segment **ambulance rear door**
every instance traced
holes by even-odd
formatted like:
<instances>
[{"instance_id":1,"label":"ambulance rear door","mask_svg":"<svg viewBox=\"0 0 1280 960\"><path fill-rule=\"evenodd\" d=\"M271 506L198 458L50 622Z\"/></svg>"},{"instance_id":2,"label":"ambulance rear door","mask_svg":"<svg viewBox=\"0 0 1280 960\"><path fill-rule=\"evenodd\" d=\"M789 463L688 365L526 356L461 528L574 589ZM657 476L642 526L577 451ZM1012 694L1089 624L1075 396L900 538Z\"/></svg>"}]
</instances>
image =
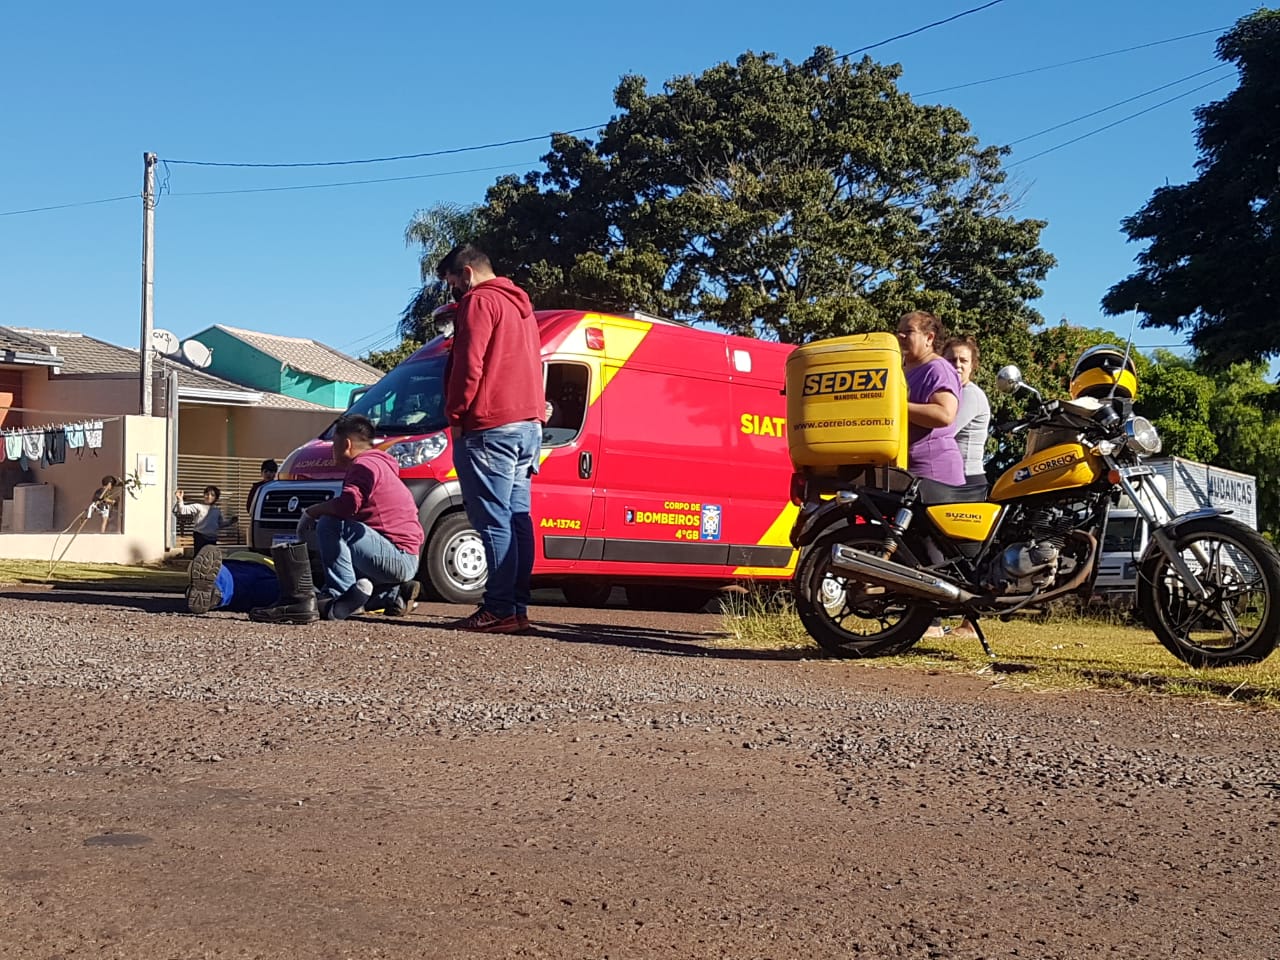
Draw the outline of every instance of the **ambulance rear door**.
<instances>
[{"instance_id":1,"label":"ambulance rear door","mask_svg":"<svg viewBox=\"0 0 1280 960\"><path fill-rule=\"evenodd\" d=\"M725 535L733 546L730 558L738 577L778 578L789 576L796 557L788 539L798 510L789 500L789 486L792 469L786 437L786 401L781 391L785 378L785 361L790 349L773 343L731 338L729 350L733 381L733 461L732 514L725 526Z\"/></svg>"}]
</instances>

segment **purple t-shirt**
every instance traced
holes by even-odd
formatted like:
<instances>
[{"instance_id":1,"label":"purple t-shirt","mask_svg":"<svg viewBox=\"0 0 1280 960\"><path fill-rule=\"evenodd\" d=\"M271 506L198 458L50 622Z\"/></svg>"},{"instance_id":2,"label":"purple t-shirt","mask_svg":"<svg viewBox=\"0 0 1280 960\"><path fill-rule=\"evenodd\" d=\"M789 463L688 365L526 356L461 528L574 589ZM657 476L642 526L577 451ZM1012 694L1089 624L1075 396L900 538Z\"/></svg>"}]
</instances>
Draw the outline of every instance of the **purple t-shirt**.
<instances>
[{"instance_id":1,"label":"purple t-shirt","mask_svg":"<svg viewBox=\"0 0 1280 960\"><path fill-rule=\"evenodd\" d=\"M908 469L913 474L949 484L960 485L965 484L964 463L955 437L956 426L954 422L944 427L930 428L910 424L908 436ZM959 402L962 389L959 376L954 366L943 358L938 357L905 373L908 390L908 400L912 403L928 403L936 392L944 391L952 393Z\"/></svg>"}]
</instances>

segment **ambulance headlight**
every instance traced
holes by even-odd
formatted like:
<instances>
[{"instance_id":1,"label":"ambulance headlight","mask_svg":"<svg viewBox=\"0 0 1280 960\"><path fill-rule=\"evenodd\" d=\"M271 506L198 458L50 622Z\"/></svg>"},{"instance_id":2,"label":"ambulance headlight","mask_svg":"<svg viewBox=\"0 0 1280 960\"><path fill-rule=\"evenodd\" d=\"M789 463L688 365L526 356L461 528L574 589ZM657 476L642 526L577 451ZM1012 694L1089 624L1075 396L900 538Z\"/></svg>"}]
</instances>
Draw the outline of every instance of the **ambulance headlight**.
<instances>
[{"instance_id":1,"label":"ambulance headlight","mask_svg":"<svg viewBox=\"0 0 1280 960\"><path fill-rule=\"evenodd\" d=\"M1125 443L1128 448L1142 456L1151 456L1160 452L1162 448L1162 443L1155 427L1149 420L1143 417L1132 417L1124 424Z\"/></svg>"},{"instance_id":2,"label":"ambulance headlight","mask_svg":"<svg viewBox=\"0 0 1280 960\"><path fill-rule=\"evenodd\" d=\"M439 433L423 439L395 443L386 449L387 453L395 458L401 468L409 468L430 462L442 453L448 444L444 434Z\"/></svg>"}]
</instances>

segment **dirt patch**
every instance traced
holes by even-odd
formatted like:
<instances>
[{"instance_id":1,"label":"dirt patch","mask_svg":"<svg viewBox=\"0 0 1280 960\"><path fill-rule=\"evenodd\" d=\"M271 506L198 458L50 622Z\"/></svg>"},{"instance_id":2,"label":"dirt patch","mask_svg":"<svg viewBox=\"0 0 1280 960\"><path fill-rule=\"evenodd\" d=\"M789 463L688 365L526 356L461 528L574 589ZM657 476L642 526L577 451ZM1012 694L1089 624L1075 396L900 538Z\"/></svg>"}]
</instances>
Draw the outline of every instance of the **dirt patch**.
<instances>
[{"instance_id":1,"label":"dirt patch","mask_svg":"<svg viewBox=\"0 0 1280 960\"><path fill-rule=\"evenodd\" d=\"M1279 954L1276 828L1280 822L1280 713L1146 696L1016 693L983 678L885 670L724 649L716 616L538 609L539 637L484 637L437 630L446 606L397 624L375 618L306 627L265 627L231 615L184 617L170 597L69 596L60 592L7 597L0 638L0 923L5 957L565 957L1272 957Z\"/></svg>"}]
</instances>

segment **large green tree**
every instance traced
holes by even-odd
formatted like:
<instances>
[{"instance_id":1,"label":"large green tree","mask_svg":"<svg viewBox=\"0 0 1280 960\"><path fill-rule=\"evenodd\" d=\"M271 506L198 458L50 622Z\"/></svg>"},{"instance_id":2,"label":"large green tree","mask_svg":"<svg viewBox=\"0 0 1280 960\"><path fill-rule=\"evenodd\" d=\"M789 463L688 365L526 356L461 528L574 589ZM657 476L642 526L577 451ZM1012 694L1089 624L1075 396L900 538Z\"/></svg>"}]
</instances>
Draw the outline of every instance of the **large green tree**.
<instances>
[{"instance_id":1,"label":"large green tree","mask_svg":"<svg viewBox=\"0 0 1280 960\"><path fill-rule=\"evenodd\" d=\"M1211 408L1210 423L1219 447L1219 453L1214 462L1221 466L1254 475L1257 479L1258 495L1257 511L1259 528L1269 532L1274 537L1280 535L1280 387L1268 381L1266 363L1239 363L1218 371L1216 377L1217 392Z\"/></svg>"},{"instance_id":2,"label":"large green tree","mask_svg":"<svg viewBox=\"0 0 1280 960\"><path fill-rule=\"evenodd\" d=\"M1203 361L1220 366L1239 360L1262 358L1280 353L1280 301L1275 294L1280 275L1280 10L1261 9L1237 22L1217 43L1218 58L1237 65L1241 76L1237 88L1223 99L1197 109L1198 178L1187 184L1159 188L1142 209L1122 222L1129 239L1148 243L1136 259L1140 269L1107 291L1102 307L1114 315L1138 306L1145 326L1187 330Z\"/></svg>"},{"instance_id":3,"label":"large green tree","mask_svg":"<svg viewBox=\"0 0 1280 960\"><path fill-rule=\"evenodd\" d=\"M650 312L713 323L724 329L789 342L890 327L906 308L933 308L953 328L975 333L985 341L1022 339L1012 354L1025 354L1028 324L1039 318L1028 305L1054 259L1038 246L1043 222L1012 217L999 147L980 145L962 114L950 107L920 104L896 87L901 68L865 59L852 65L822 47L801 64L751 52L692 76L676 77L652 94L641 76L624 76L613 94L619 113L592 139L557 134L545 159L546 172L504 177L488 189L475 239L542 305Z\"/></svg>"}]
</instances>

